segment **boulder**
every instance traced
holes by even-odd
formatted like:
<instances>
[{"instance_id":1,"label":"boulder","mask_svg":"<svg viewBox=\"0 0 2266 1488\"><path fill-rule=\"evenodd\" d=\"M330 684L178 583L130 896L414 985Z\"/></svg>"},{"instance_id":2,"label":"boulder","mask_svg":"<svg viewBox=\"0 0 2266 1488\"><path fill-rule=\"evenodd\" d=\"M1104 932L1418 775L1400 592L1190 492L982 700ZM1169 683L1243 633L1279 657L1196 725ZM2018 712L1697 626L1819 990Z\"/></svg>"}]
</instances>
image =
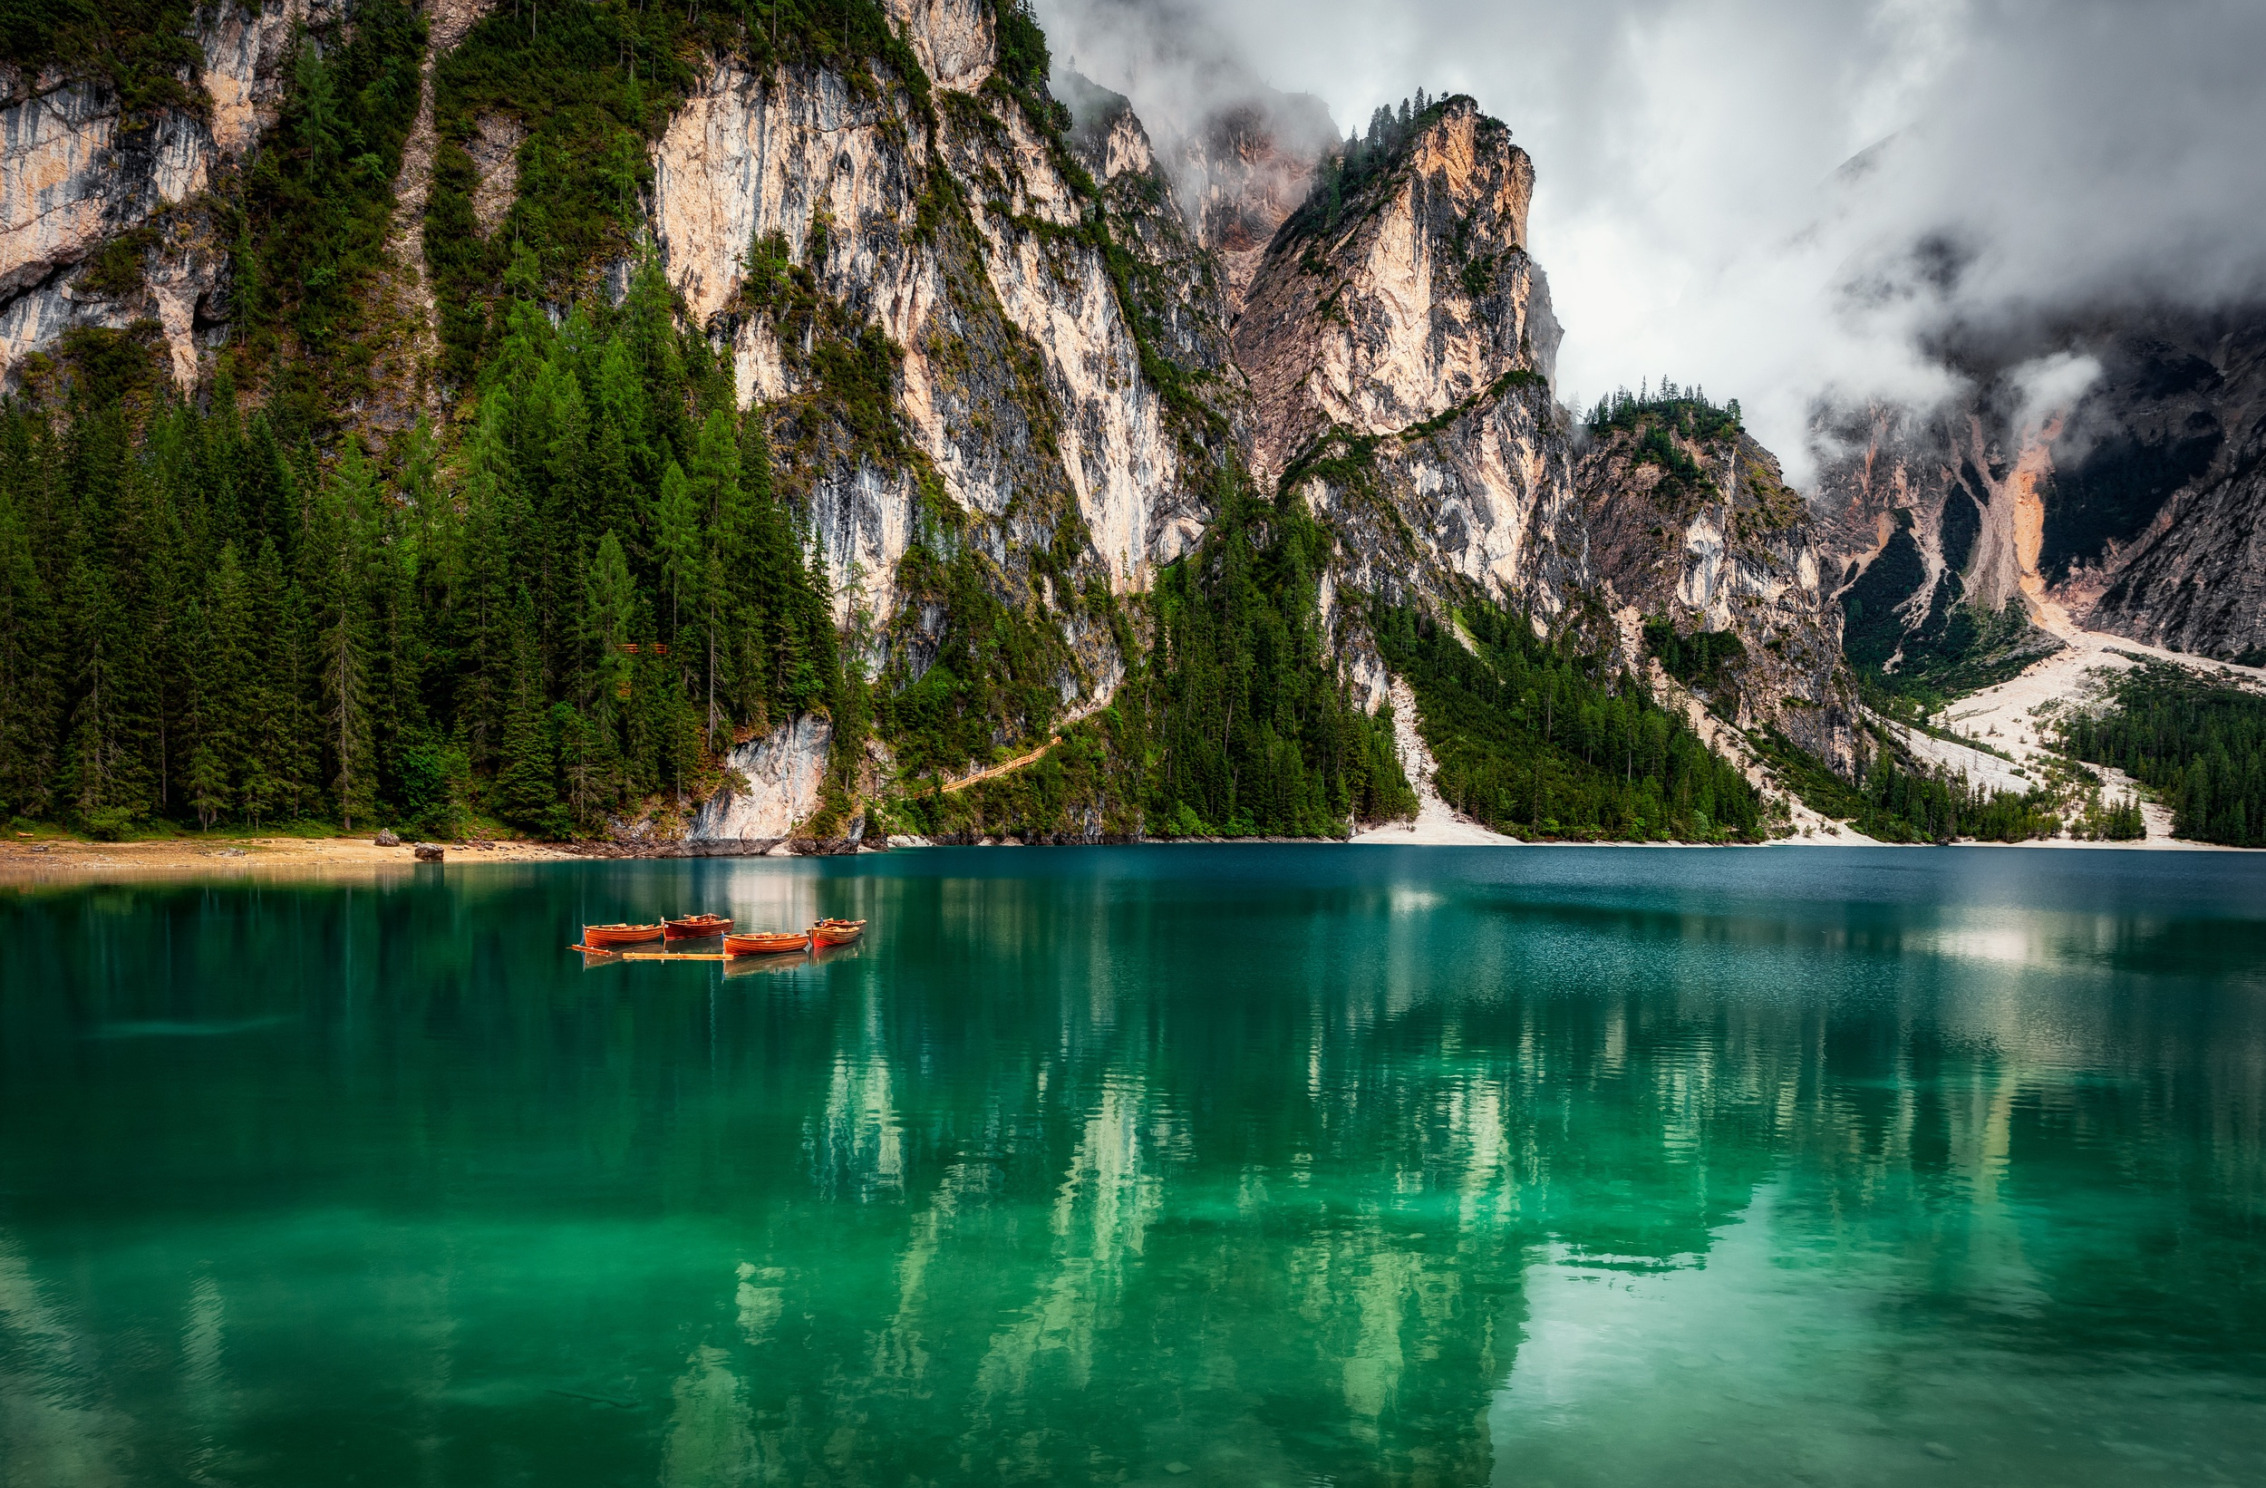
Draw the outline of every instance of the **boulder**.
<instances>
[{"instance_id":1,"label":"boulder","mask_svg":"<svg viewBox=\"0 0 2266 1488\"><path fill-rule=\"evenodd\" d=\"M441 863L444 858L444 850L441 846L433 844L418 844L413 851L416 859L421 862Z\"/></svg>"},{"instance_id":2,"label":"boulder","mask_svg":"<svg viewBox=\"0 0 2266 1488\"><path fill-rule=\"evenodd\" d=\"M401 845L401 840L398 835L389 829L379 831L374 840L374 845L381 847L397 847Z\"/></svg>"}]
</instances>

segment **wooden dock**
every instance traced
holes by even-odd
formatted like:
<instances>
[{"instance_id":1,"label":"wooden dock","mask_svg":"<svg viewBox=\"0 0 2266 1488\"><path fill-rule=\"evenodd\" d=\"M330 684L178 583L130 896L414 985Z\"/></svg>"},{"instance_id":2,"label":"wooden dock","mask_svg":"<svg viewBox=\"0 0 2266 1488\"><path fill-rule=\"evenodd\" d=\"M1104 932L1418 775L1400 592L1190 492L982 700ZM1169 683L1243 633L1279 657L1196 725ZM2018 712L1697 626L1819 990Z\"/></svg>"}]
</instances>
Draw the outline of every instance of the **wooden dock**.
<instances>
[{"instance_id":1,"label":"wooden dock","mask_svg":"<svg viewBox=\"0 0 2266 1488\"><path fill-rule=\"evenodd\" d=\"M718 963L734 959L721 953L684 953L622 952L573 944L568 950L587 955L603 956L618 960L640 962L657 962L672 961Z\"/></svg>"}]
</instances>

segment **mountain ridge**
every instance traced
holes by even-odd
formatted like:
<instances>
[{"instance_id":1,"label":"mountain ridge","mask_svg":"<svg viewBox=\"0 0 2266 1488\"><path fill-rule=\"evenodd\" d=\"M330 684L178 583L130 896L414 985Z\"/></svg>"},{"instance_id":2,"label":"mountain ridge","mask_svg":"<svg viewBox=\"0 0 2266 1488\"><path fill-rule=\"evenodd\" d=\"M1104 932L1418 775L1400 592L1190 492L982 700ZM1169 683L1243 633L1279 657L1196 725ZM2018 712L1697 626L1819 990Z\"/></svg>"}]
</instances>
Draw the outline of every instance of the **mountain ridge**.
<instances>
[{"instance_id":1,"label":"mountain ridge","mask_svg":"<svg viewBox=\"0 0 2266 1488\"><path fill-rule=\"evenodd\" d=\"M130 467L160 470L165 427L228 451L220 498L158 479L162 521L222 537L243 489L268 491L232 556L295 588L312 661L267 656L268 685L305 698L299 733L274 756L295 809L503 820L529 830L720 837L1314 835L1416 810L1388 660L1454 636L1481 668L1429 651L1426 738L1494 825L1519 835L1719 840L1783 829L1791 811L1755 737L1783 739L1852 778L1895 753L1840 658L1849 564L1730 409L1679 395L1575 416L1551 388L1560 331L1526 233L1534 164L1471 98L1422 98L1323 149L1294 101L1151 129L1125 99L1051 64L1039 27L1014 0L806 0L763 27L572 0L540 22L460 4L439 13L290 4L191 11L208 103L175 101L131 122L101 79L12 75L0 140L0 329L24 491L79 488L61 427L123 409ZM181 813L198 732L207 682L155 683L130 719L86 721L91 609L65 617L69 665L11 661L41 703L0 805L120 823ZM318 227L337 286L261 282L276 252L243 232ZM164 638L225 598L189 572L137 599ZM26 533L126 531L102 495L91 517L11 514ZM32 544L16 602L73 582ZM222 163L146 184L175 137ZM1462 753L1439 721L1452 702L1492 718ZM240 772L197 798L239 815L257 793ZM1025 770L944 790L1060 734ZM131 762L115 791L87 772L110 751ZM351 574L318 558L339 531Z\"/></svg>"}]
</instances>

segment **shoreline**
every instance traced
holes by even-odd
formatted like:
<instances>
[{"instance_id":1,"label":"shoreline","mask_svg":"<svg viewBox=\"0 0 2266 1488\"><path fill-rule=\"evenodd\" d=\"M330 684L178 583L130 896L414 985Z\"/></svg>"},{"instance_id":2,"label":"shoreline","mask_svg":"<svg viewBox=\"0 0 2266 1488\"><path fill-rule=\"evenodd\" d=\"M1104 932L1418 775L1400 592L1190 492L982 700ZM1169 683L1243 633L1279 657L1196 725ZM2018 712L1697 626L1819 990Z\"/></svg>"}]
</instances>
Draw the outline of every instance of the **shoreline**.
<instances>
[{"instance_id":1,"label":"shoreline","mask_svg":"<svg viewBox=\"0 0 2266 1488\"><path fill-rule=\"evenodd\" d=\"M130 881L167 877L225 878L346 875L363 878L477 866L640 860L647 861L846 856L958 846L1046 846L1050 844L899 843L888 849L865 849L850 853L795 853L787 843L669 844L640 849L609 844L557 845L519 842L448 846L442 865L418 864L410 846L380 848L367 837L248 839L221 847L180 840L133 843L84 842L53 837L34 842L0 842L0 889L52 882ZM1706 844L1655 842L1525 842L1461 822L1424 821L1366 830L1346 839L1172 839L1129 843L1059 844L1064 847L1113 846L1313 845L1319 847L1484 847L1514 849L1749 850L1874 846L1921 852L1938 846L2129 853L2258 853L2266 850L2151 838L2145 842L2091 842L2062 838L2009 843L1879 844L1796 837L1758 843Z\"/></svg>"}]
</instances>

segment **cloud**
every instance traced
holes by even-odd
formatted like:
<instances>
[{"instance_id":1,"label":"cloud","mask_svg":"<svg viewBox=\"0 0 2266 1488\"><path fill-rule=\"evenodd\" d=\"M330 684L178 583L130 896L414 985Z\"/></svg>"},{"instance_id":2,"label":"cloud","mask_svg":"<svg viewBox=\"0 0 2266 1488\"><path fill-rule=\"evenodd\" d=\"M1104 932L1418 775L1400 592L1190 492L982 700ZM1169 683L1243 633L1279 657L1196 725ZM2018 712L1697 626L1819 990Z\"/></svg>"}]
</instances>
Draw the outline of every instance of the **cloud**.
<instances>
[{"instance_id":1,"label":"cloud","mask_svg":"<svg viewBox=\"0 0 2266 1488\"><path fill-rule=\"evenodd\" d=\"M2014 422L2017 438L2026 441L2052 421L2077 407L2080 398L2104 373L2102 362L2090 355L2061 351L2017 365L2007 375L2021 400Z\"/></svg>"},{"instance_id":2,"label":"cloud","mask_svg":"<svg viewBox=\"0 0 2266 1488\"><path fill-rule=\"evenodd\" d=\"M1037 0L1058 52L1150 114L1197 109L1231 68L1322 97L1342 124L1416 89L1469 92L1508 123L1538 163L1532 238L1569 335L1560 360L1563 399L1577 406L1614 387L1664 375L1742 400L1754 428L1800 471L1811 412L1819 397L1927 402L1958 380L1930 351L1948 332L2153 302L2200 306L2266 298L2266 93L2254 76L2266 48L2266 5L2246 0L1473 0Z\"/></svg>"}]
</instances>

